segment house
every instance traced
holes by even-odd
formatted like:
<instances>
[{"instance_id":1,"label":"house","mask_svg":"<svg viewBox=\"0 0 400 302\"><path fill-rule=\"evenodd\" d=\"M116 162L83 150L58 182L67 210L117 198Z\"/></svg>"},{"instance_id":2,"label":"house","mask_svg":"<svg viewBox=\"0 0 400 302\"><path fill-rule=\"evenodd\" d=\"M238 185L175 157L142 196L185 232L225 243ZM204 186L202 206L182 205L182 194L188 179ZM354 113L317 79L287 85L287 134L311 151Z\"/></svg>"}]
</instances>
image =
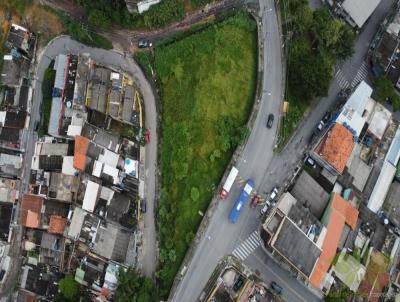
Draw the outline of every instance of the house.
<instances>
[{"instance_id":1,"label":"house","mask_svg":"<svg viewBox=\"0 0 400 302\"><path fill-rule=\"evenodd\" d=\"M397 170L397 164L399 163L400 155L400 128L398 128L394 138L387 153L381 170L378 178L375 185L370 197L368 201L368 208L375 213L379 211L385 199L395 175Z\"/></svg>"},{"instance_id":2,"label":"house","mask_svg":"<svg viewBox=\"0 0 400 302\"><path fill-rule=\"evenodd\" d=\"M0 80L3 85L10 87L17 87L21 85L23 78L28 78L29 66L30 62L26 59L22 57L14 56L11 54L7 54L9 55L4 55L3 59L3 63L1 75L1 79Z\"/></svg>"},{"instance_id":3,"label":"house","mask_svg":"<svg viewBox=\"0 0 400 302\"><path fill-rule=\"evenodd\" d=\"M351 26L356 28L361 29L365 23L369 18L372 14L381 1L382 0L344 0L338 7L340 8L339 13Z\"/></svg>"},{"instance_id":4,"label":"house","mask_svg":"<svg viewBox=\"0 0 400 302\"><path fill-rule=\"evenodd\" d=\"M358 210L353 207L350 203L345 201L339 194L333 193L330 203L326 210L322 219L322 223L326 228L326 232L322 246L322 251L309 279L311 284L320 290L323 286L325 277L336 254L337 249L343 229L346 223L353 230L355 229L358 217Z\"/></svg>"},{"instance_id":5,"label":"house","mask_svg":"<svg viewBox=\"0 0 400 302\"><path fill-rule=\"evenodd\" d=\"M42 197L35 195L28 194L24 194L22 198L21 207L21 223L24 227L33 228L39 228L40 226L42 211L44 200Z\"/></svg>"},{"instance_id":6,"label":"house","mask_svg":"<svg viewBox=\"0 0 400 302\"><path fill-rule=\"evenodd\" d=\"M326 133L317 145L311 155L318 163L333 175L338 175L343 173L347 162L352 152L354 145L355 145L353 133L346 127L339 123L335 123L331 129Z\"/></svg>"},{"instance_id":7,"label":"house","mask_svg":"<svg viewBox=\"0 0 400 302\"><path fill-rule=\"evenodd\" d=\"M36 35L25 28L21 26L16 24L12 24L9 30L8 36L5 42L5 46L10 50L14 49L27 58L31 58L34 48L36 39Z\"/></svg>"},{"instance_id":8,"label":"house","mask_svg":"<svg viewBox=\"0 0 400 302\"><path fill-rule=\"evenodd\" d=\"M160 2L162 0L146 0L142 1L136 0L125 0L127 7L128 11L131 13L135 12L140 14L148 10L151 6Z\"/></svg>"}]
</instances>

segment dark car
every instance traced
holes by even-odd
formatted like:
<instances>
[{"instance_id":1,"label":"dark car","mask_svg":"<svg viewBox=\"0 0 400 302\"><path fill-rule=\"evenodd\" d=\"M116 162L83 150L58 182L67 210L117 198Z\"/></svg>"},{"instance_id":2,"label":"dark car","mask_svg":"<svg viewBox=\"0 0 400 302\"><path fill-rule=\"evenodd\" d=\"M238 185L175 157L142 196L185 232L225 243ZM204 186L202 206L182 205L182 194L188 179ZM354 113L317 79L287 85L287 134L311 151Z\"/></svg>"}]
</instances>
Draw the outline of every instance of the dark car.
<instances>
[{"instance_id":1,"label":"dark car","mask_svg":"<svg viewBox=\"0 0 400 302\"><path fill-rule=\"evenodd\" d=\"M244 278L241 276L239 276L239 277L236 282L235 282L233 286L233 290L236 292L240 290L242 287L244 283Z\"/></svg>"},{"instance_id":2,"label":"dark car","mask_svg":"<svg viewBox=\"0 0 400 302\"><path fill-rule=\"evenodd\" d=\"M146 213L147 209L147 205L146 200L142 200L140 206L141 204L141 211L142 213Z\"/></svg>"},{"instance_id":3,"label":"dark car","mask_svg":"<svg viewBox=\"0 0 400 302\"><path fill-rule=\"evenodd\" d=\"M274 281L272 281L270 285L272 289L277 295L281 295L283 291L283 288L278 284Z\"/></svg>"},{"instance_id":4,"label":"dark car","mask_svg":"<svg viewBox=\"0 0 400 302\"><path fill-rule=\"evenodd\" d=\"M323 115L322 121L325 123L327 123L330 117L330 113L329 112L325 112L324 117Z\"/></svg>"},{"instance_id":5,"label":"dark car","mask_svg":"<svg viewBox=\"0 0 400 302\"><path fill-rule=\"evenodd\" d=\"M255 195L252 200L251 205L250 203L251 208L257 208L255 207L259 204L260 200L260 196L259 195Z\"/></svg>"},{"instance_id":6,"label":"dark car","mask_svg":"<svg viewBox=\"0 0 400 302\"><path fill-rule=\"evenodd\" d=\"M145 48L152 47L152 43L147 40L139 40L138 45L139 48Z\"/></svg>"},{"instance_id":7,"label":"dark car","mask_svg":"<svg viewBox=\"0 0 400 302\"><path fill-rule=\"evenodd\" d=\"M267 123L267 128L271 128L273 124L274 119L274 115L273 114L269 114L268 116Z\"/></svg>"}]
</instances>

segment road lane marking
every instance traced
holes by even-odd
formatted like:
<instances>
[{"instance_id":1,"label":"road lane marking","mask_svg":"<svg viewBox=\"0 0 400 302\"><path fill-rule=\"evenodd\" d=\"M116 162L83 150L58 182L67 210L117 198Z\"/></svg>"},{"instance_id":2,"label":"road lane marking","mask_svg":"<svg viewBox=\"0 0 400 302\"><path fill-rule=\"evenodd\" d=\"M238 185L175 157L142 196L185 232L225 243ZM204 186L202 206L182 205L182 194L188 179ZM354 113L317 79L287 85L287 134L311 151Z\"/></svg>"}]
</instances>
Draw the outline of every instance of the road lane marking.
<instances>
[{"instance_id":1,"label":"road lane marking","mask_svg":"<svg viewBox=\"0 0 400 302\"><path fill-rule=\"evenodd\" d=\"M268 271L278 279L279 279L280 282L285 285L285 287L302 301L307 302L309 302L301 296L284 280L269 267L256 255L255 254L253 255L256 259L262 266L266 267ZM297 282L297 279L296 280Z\"/></svg>"},{"instance_id":2,"label":"road lane marking","mask_svg":"<svg viewBox=\"0 0 400 302\"><path fill-rule=\"evenodd\" d=\"M236 246L235 250L231 253L238 258L243 261L244 260L259 246L260 246L260 241L257 234L257 230L256 230L245 240L241 242L241 243L237 248Z\"/></svg>"}]
</instances>

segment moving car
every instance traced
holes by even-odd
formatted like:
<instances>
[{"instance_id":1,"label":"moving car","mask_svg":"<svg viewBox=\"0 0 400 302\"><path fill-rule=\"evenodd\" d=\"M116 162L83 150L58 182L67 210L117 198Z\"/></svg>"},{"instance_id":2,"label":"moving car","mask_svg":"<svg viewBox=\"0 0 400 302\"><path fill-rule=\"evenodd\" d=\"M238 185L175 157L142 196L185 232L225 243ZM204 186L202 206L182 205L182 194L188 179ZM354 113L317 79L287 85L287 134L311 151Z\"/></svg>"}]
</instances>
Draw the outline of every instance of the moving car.
<instances>
[{"instance_id":1,"label":"moving car","mask_svg":"<svg viewBox=\"0 0 400 302\"><path fill-rule=\"evenodd\" d=\"M267 123L267 128L271 128L273 124L274 119L274 115L273 114L269 114L268 116Z\"/></svg>"},{"instance_id":2,"label":"moving car","mask_svg":"<svg viewBox=\"0 0 400 302\"><path fill-rule=\"evenodd\" d=\"M139 48L145 48L152 47L152 43L147 40L139 40L138 45Z\"/></svg>"},{"instance_id":3,"label":"moving car","mask_svg":"<svg viewBox=\"0 0 400 302\"><path fill-rule=\"evenodd\" d=\"M274 281L272 281L270 285L272 290L278 295L281 295L283 291L283 288L278 284Z\"/></svg>"}]
</instances>

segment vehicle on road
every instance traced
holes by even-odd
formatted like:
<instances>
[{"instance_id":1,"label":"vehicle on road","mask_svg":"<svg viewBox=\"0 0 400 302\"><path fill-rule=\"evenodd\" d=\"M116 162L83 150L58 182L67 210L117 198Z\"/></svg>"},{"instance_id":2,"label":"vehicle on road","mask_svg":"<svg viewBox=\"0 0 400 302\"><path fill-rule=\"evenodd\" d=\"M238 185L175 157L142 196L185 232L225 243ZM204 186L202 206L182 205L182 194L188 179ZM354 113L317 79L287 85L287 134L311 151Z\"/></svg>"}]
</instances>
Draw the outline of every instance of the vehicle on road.
<instances>
[{"instance_id":1,"label":"vehicle on road","mask_svg":"<svg viewBox=\"0 0 400 302\"><path fill-rule=\"evenodd\" d=\"M145 48L152 47L152 43L150 41L146 40L142 39L144 40L139 40L138 45L139 48Z\"/></svg>"},{"instance_id":2,"label":"vehicle on road","mask_svg":"<svg viewBox=\"0 0 400 302\"><path fill-rule=\"evenodd\" d=\"M244 278L243 276L239 276L237 280L234 284L233 286L233 290L236 292L240 290L242 287L244 283Z\"/></svg>"},{"instance_id":3,"label":"vehicle on road","mask_svg":"<svg viewBox=\"0 0 400 302\"><path fill-rule=\"evenodd\" d=\"M270 205L271 204L267 201L261 210L261 214L263 215L264 214L268 211Z\"/></svg>"},{"instance_id":4,"label":"vehicle on road","mask_svg":"<svg viewBox=\"0 0 400 302\"><path fill-rule=\"evenodd\" d=\"M143 213L146 213L147 209L147 204L146 200L142 200L140 205L141 209L142 214Z\"/></svg>"},{"instance_id":5,"label":"vehicle on road","mask_svg":"<svg viewBox=\"0 0 400 302\"><path fill-rule=\"evenodd\" d=\"M308 156L306 160L306 163L310 166L314 168L316 168L316 163L314 159Z\"/></svg>"},{"instance_id":6,"label":"vehicle on road","mask_svg":"<svg viewBox=\"0 0 400 302\"><path fill-rule=\"evenodd\" d=\"M236 167L232 167L232 168L223 186L222 190L220 194L221 199L226 199L227 196L237 176L239 171L238 170Z\"/></svg>"},{"instance_id":7,"label":"vehicle on road","mask_svg":"<svg viewBox=\"0 0 400 302\"><path fill-rule=\"evenodd\" d=\"M275 187L271 190L269 197L269 201L272 201L270 202L274 201L278 194L278 189L279 188Z\"/></svg>"},{"instance_id":8,"label":"vehicle on road","mask_svg":"<svg viewBox=\"0 0 400 302\"><path fill-rule=\"evenodd\" d=\"M252 199L252 201L250 205L252 209L256 208L260 201L260 197L259 195L255 195Z\"/></svg>"},{"instance_id":9,"label":"vehicle on road","mask_svg":"<svg viewBox=\"0 0 400 302\"><path fill-rule=\"evenodd\" d=\"M328 111L326 112L325 113L322 119L322 120L324 123L325 125L327 123L330 117L330 113Z\"/></svg>"},{"instance_id":10,"label":"vehicle on road","mask_svg":"<svg viewBox=\"0 0 400 302\"><path fill-rule=\"evenodd\" d=\"M270 285L272 290L278 295L281 295L283 291L283 288L278 284L274 281L272 281Z\"/></svg>"},{"instance_id":11,"label":"vehicle on road","mask_svg":"<svg viewBox=\"0 0 400 302\"><path fill-rule=\"evenodd\" d=\"M273 114L269 114L268 117L266 126L268 127L266 128L272 128L272 127L274 120L274 116Z\"/></svg>"},{"instance_id":12,"label":"vehicle on road","mask_svg":"<svg viewBox=\"0 0 400 302\"><path fill-rule=\"evenodd\" d=\"M229 215L229 219L232 223L236 223L240 215L241 211L243 207L248 201L250 197L250 195L254 187L254 183L253 180L249 179L240 194L235 202Z\"/></svg>"},{"instance_id":13,"label":"vehicle on road","mask_svg":"<svg viewBox=\"0 0 400 302\"><path fill-rule=\"evenodd\" d=\"M147 128L145 134L145 139L147 145L150 141L150 132Z\"/></svg>"},{"instance_id":14,"label":"vehicle on road","mask_svg":"<svg viewBox=\"0 0 400 302\"><path fill-rule=\"evenodd\" d=\"M323 130L324 126L325 125L323 121L322 120L320 121L319 122L316 127L316 128L319 132Z\"/></svg>"}]
</instances>

